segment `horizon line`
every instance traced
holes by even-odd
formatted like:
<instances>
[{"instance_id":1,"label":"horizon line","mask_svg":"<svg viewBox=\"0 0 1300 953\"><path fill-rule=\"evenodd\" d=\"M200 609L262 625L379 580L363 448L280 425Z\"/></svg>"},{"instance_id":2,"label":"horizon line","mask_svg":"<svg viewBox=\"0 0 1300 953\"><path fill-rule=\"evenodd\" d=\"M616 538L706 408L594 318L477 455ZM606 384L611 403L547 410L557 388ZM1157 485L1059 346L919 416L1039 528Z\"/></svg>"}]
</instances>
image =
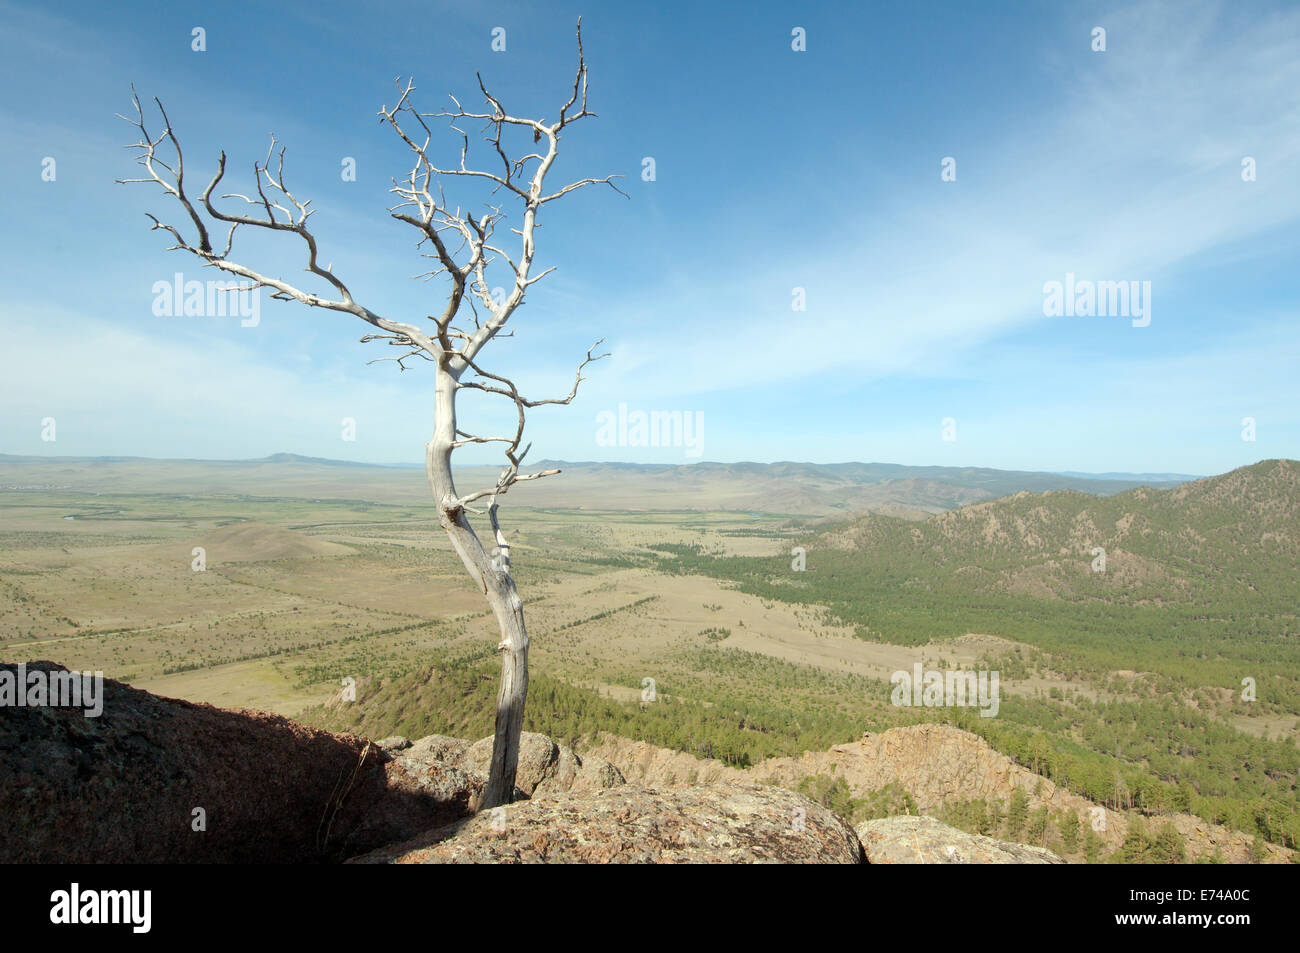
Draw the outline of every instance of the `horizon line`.
<instances>
[{"instance_id":1,"label":"horizon line","mask_svg":"<svg viewBox=\"0 0 1300 953\"><path fill-rule=\"evenodd\" d=\"M615 460L570 460L544 458L524 466L560 465L565 466L616 466L665 469L694 468L702 465L725 466L769 466L790 465L815 467L874 466L953 471L966 470L985 470L1004 473L1027 473L1103 480L1133 477L1167 477L1172 482L1200 479L1219 474L1196 474L1173 471L1107 471L1010 469L974 464L906 464L881 461L848 460L826 463L786 459L769 461L753 460L722 461L716 460L701 460L689 462L658 462ZM42 462L46 461L121 462L131 461L228 464L246 464L300 461L327 465L369 467L392 469L423 469L423 464L379 462L322 457L280 450L260 457L212 458L146 456L135 454L78 455L74 454L17 454L0 452L0 462ZM497 467L496 463L477 462L458 464L458 468ZM1267 457L1255 463L1266 462Z\"/></svg>"}]
</instances>

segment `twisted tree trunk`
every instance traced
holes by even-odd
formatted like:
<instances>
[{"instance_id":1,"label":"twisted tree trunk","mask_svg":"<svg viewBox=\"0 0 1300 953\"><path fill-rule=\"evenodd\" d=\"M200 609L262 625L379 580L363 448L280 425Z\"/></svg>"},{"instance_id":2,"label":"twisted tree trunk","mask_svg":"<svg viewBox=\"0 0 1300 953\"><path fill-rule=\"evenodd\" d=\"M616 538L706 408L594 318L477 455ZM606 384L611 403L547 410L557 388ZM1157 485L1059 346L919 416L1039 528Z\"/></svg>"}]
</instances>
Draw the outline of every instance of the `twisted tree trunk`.
<instances>
[{"instance_id":1,"label":"twisted tree trunk","mask_svg":"<svg viewBox=\"0 0 1300 953\"><path fill-rule=\"evenodd\" d=\"M435 410L435 432L426 449L426 473L441 525L469 573L483 593L496 618L500 632L499 650L502 654L502 672L498 696L492 757L487 787L480 808L485 809L511 802L513 797L528 682L528 641L522 603L510 572L509 549L504 536L498 531L498 557L491 557L467 519L464 506L459 504L450 463L456 435L455 398L459 377L450 367L446 356L438 362ZM489 504L494 527L496 499Z\"/></svg>"}]
</instances>

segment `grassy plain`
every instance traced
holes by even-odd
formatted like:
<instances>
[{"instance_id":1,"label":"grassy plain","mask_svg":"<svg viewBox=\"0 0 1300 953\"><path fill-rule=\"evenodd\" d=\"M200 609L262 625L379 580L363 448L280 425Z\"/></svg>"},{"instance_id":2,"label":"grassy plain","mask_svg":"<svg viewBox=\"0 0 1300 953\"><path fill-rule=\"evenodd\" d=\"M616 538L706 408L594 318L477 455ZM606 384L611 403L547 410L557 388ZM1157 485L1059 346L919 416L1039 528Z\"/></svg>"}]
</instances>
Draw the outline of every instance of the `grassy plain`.
<instances>
[{"instance_id":1,"label":"grassy plain","mask_svg":"<svg viewBox=\"0 0 1300 953\"><path fill-rule=\"evenodd\" d=\"M10 660L49 658L73 668L98 670L158 693L219 704L259 707L291 715L336 693L343 677L364 678L450 657L491 656L495 630L490 616L425 507L340 500L171 495L10 491L0 494L0 651ZM693 656L703 648L737 650L828 672L882 679L918 660L973 663L988 652L987 640L960 639L913 647L863 641L816 606L767 601L708 576L673 574L627 563L629 553L649 553L656 544L698 545L721 555L760 557L784 553L799 521L770 514L685 511L587 511L516 507L509 510L515 564L528 610L534 670L625 698L639 695L643 678L654 678L664 693L680 692L699 677ZM203 550L204 568L195 567L195 547Z\"/></svg>"}]
</instances>

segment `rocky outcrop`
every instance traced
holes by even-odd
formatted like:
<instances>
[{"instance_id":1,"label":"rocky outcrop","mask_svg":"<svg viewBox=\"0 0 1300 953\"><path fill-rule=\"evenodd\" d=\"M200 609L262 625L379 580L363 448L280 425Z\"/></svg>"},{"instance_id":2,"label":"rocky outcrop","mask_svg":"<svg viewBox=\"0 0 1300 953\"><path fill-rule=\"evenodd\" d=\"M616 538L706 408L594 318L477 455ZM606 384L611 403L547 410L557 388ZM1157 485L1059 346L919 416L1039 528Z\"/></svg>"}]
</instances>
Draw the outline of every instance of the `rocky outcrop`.
<instances>
[{"instance_id":1,"label":"rocky outcrop","mask_svg":"<svg viewBox=\"0 0 1300 953\"><path fill-rule=\"evenodd\" d=\"M1072 811L1095 830L1109 852L1121 846L1135 814L1107 810L1011 760L976 735L948 725L923 724L863 735L863 739L797 757L770 758L748 769L733 768L715 760L700 760L685 753L603 734L589 750L616 765L630 782L654 785L699 782L742 781L797 787L805 777L820 775L843 778L854 797L862 797L892 785L909 793L921 812L937 812L946 804L975 799L1005 804L1017 788L1025 794L1030 811L1046 806L1053 813ZM1219 858L1232 864L1251 861L1252 836L1184 814L1160 816L1159 823L1169 822L1185 838L1189 860ZM1270 843L1262 847L1265 862L1288 863L1294 852Z\"/></svg>"},{"instance_id":2,"label":"rocky outcrop","mask_svg":"<svg viewBox=\"0 0 1300 953\"><path fill-rule=\"evenodd\" d=\"M1062 864L1067 862L1047 849L995 840L985 836L969 834L925 816L898 816L864 822L855 828L869 863L876 864Z\"/></svg>"},{"instance_id":3,"label":"rocky outcrop","mask_svg":"<svg viewBox=\"0 0 1300 953\"><path fill-rule=\"evenodd\" d=\"M0 862L312 862L345 856L468 814L470 797L455 784L438 786L410 777L381 750L362 739L313 729L269 713L221 708L160 697L105 678L102 715L87 718L78 707L0 707ZM27 671L64 671L52 662L28 663Z\"/></svg>"},{"instance_id":4,"label":"rocky outcrop","mask_svg":"<svg viewBox=\"0 0 1300 953\"><path fill-rule=\"evenodd\" d=\"M595 755L580 757L568 748L557 744L545 735L524 732L521 736L516 785L528 797L533 798L566 792L580 793L597 790L626 783L623 775L606 760ZM493 738L486 738L471 746L466 754L466 762L484 775L489 773Z\"/></svg>"},{"instance_id":5,"label":"rocky outcrop","mask_svg":"<svg viewBox=\"0 0 1300 953\"><path fill-rule=\"evenodd\" d=\"M864 735L860 741L837 745L826 751L806 752L800 757L770 758L749 769L735 769L715 760L698 760L687 754L606 735L589 750L616 764L630 780L652 783L751 779L761 782L795 784L807 776L825 774L844 778L855 793L876 791L893 784L909 792L922 811L936 809L950 799L1006 798L1016 786L1049 800L1055 795L1055 785L994 750L978 736L950 726L926 724Z\"/></svg>"},{"instance_id":6,"label":"rocky outcrop","mask_svg":"<svg viewBox=\"0 0 1300 953\"><path fill-rule=\"evenodd\" d=\"M281 716L163 698L105 678L102 715L88 719L78 708L0 706L0 862L235 862L313 862L337 860L467 817L476 809L485 785L491 739L476 744L435 735L412 743L386 738L383 744L303 726ZM580 758L542 735L526 735L520 758L519 796L590 790L622 782L622 776L602 758ZM26 671L64 671L52 662L28 663Z\"/></svg>"},{"instance_id":7,"label":"rocky outcrop","mask_svg":"<svg viewBox=\"0 0 1300 953\"><path fill-rule=\"evenodd\" d=\"M567 792L579 793L598 790L625 783L623 775L605 759L594 755L581 757L543 734L522 732L516 774L516 798L532 798ZM440 735L430 735L413 743L399 737L385 739L377 744L387 750L410 775L417 778L453 772L464 777L474 793L472 801L476 806L489 774L493 739L489 737L473 743Z\"/></svg>"},{"instance_id":8,"label":"rocky outcrop","mask_svg":"<svg viewBox=\"0 0 1300 953\"><path fill-rule=\"evenodd\" d=\"M403 844L382 849L356 859L357 863L435 864L454 863L861 863L862 849L852 828L835 814L797 794L780 788L728 783L658 790L629 786L579 793L557 793L490 811L428 833Z\"/></svg>"}]
</instances>

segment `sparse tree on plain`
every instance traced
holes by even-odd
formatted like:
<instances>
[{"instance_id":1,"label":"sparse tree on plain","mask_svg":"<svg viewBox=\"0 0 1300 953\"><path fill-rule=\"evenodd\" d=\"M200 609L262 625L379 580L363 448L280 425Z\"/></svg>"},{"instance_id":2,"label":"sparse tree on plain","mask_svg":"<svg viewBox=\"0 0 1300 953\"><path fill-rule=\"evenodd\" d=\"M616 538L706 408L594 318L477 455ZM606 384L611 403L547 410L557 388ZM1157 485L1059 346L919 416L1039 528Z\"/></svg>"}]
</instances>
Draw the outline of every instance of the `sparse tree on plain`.
<instances>
[{"instance_id":1,"label":"sparse tree on plain","mask_svg":"<svg viewBox=\"0 0 1300 953\"><path fill-rule=\"evenodd\" d=\"M271 297L354 315L375 328L360 340L385 342L403 353L389 359L405 371L407 362L422 359L434 366L434 426L425 453L427 479L441 524L475 585L482 591L499 624L502 665L490 775L481 808L512 800L528 682L528 640L522 603L511 570L510 545L498 519L498 499L514 485L560 473L559 469L520 473L530 446L522 443L528 409L571 403L589 364L608 355L595 353L598 340L579 363L572 388L565 397L535 400L524 397L510 379L483 368L481 353L490 340L510 335L505 326L525 300L526 291L554 268L533 275L537 218L542 207L586 186L604 183L619 192L612 176L579 179L547 191L546 180L557 157L561 134L576 121L596 115L587 109L588 72L578 20L578 66L572 92L554 122L513 116L477 77L485 105L477 112L465 109L453 95L450 110L421 114L413 104L414 83L397 81L397 105L379 109L380 122L391 128L414 155L412 170L389 190L400 198L389 214L419 232L417 247L437 265L420 278L444 277L450 284L445 307L425 325L391 319L360 304L330 266L319 265L317 239L307 227L312 210L289 191L284 178L284 149L273 139L265 160L254 165L255 194L215 193L225 176L226 156L222 151L214 175L196 199L188 189L180 144L160 100L155 98L163 130L152 136L138 97L133 91L134 118L123 117L140 131L137 160L148 175L117 181L155 183L178 202L188 220L176 227L149 214L154 229L168 232L176 242L169 249L186 251L208 265L246 280L248 289L272 288ZM296 235L306 248L306 270L330 288L315 293L231 259L235 235L240 226ZM457 419L457 395L468 388L511 401L517 421L511 433L490 436L465 430ZM454 451L469 444L501 443L506 461L494 485L463 493L455 487L451 464ZM431 120L447 120L449 131L460 139L458 164L440 168L430 156ZM484 203L480 215L446 200L444 183L484 186L500 204ZM469 166L470 140L462 125L479 122L492 155L489 169ZM522 214L505 242L495 237L507 203ZM489 552L471 524L470 516L485 517L494 546ZM494 299L488 273L507 275L508 292ZM224 230L223 245L214 244L212 234Z\"/></svg>"}]
</instances>

